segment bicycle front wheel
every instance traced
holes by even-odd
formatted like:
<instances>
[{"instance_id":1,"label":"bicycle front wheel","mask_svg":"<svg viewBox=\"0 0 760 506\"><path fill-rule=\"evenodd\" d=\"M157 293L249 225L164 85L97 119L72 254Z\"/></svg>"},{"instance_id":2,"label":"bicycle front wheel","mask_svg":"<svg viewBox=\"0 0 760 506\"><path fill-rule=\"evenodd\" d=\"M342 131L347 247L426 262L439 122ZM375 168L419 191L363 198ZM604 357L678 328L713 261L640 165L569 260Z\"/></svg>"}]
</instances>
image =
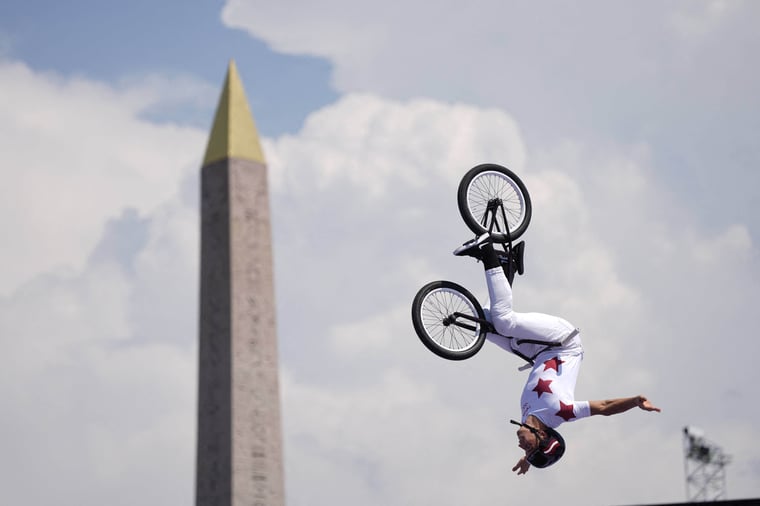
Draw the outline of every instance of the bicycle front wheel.
<instances>
[{"instance_id":1,"label":"bicycle front wheel","mask_svg":"<svg viewBox=\"0 0 760 506\"><path fill-rule=\"evenodd\" d=\"M484 311L473 295L460 285L447 281L436 281L427 284L418 291L412 305L412 320L416 333L425 346L436 355L449 360L463 360L471 357L479 351L485 341L486 330L482 323L485 319Z\"/></svg>"},{"instance_id":2,"label":"bicycle front wheel","mask_svg":"<svg viewBox=\"0 0 760 506\"><path fill-rule=\"evenodd\" d=\"M463 219L468 227L478 236L490 230L493 239L497 242L505 242L516 239L525 232L530 222L532 211L531 201L526 187L516 174L505 167L494 164L481 164L469 170L461 180L458 190L458 206Z\"/></svg>"}]
</instances>

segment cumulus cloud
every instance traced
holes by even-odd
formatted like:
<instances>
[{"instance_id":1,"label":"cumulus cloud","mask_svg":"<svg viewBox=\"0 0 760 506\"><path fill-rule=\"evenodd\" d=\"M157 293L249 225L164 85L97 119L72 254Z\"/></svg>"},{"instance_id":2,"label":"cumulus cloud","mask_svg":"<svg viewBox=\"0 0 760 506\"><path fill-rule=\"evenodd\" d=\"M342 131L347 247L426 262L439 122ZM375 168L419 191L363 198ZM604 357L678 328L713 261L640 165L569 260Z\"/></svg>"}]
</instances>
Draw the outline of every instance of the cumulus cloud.
<instances>
[{"instance_id":1,"label":"cumulus cloud","mask_svg":"<svg viewBox=\"0 0 760 506\"><path fill-rule=\"evenodd\" d=\"M573 4L483 0L473 4L437 2L434 23L428 2L362 3L339 0L278 4L256 0L227 0L222 16L225 23L269 44L277 52L323 57L333 67L332 84L339 92L365 92L402 100L423 96L445 101L453 100L507 111L519 122L527 144L544 148L570 138L601 147L605 143L646 144L652 151L651 165L662 175L661 182L681 194L692 195L686 204L689 213L697 214L710 226L723 227L736 220L749 220L756 241L760 220L754 210L760 153L756 142L760 104L755 91L760 85L760 71L748 63L760 49L760 34L754 24L760 4L752 2L697 1L685 0L663 3L584 2L582 6ZM753 181L750 185L732 185L732 181Z\"/></svg>"},{"instance_id":2,"label":"cumulus cloud","mask_svg":"<svg viewBox=\"0 0 760 506\"><path fill-rule=\"evenodd\" d=\"M161 99L152 80L135 87L117 88L90 81L35 72L20 62L2 61L0 71L4 93L0 99L2 171L7 183L2 187L2 225L5 235L0 306L0 393L6 413L2 421L4 456L0 461L5 485L0 495L4 503L46 504L64 497L79 504L156 504L192 501L196 319L181 316L196 314L198 225L195 198L188 196L183 179L191 168L195 176L205 134L191 129L141 120L139 115ZM37 486L42 476L46 487Z\"/></svg>"},{"instance_id":3,"label":"cumulus cloud","mask_svg":"<svg viewBox=\"0 0 760 506\"><path fill-rule=\"evenodd\" d=\"M703 52L719 37L723 37L722 50L732 47L743 53L747 45L756 46L759 37L752 35L746 20L757 9L751 2L681 1L664 4L613 4L601 1L588 2L582 8L575 5L482 1L474 5L446 2L437 4L438 11L447 13L431 23L429 6L423 2L358 4L343 0L322 0L318 2L290 2L287 6L252 0L227 0L222 16L224 22L270 44L275 51L323 57L334 65L334 83L340 91L370 91L397 96L424 95L467 98L470 102L518 105L521 101L545 112L537 97L549 98L553 108L562 94L566 109L579 113L578 105L608 105L611 98L648 96L659 87L673 92L683 74L706 69L720 62L720 52ZM706 91L727 77L704 74L702 82L692 82L689 92ZM758 74L731 65L732 75L757 80ZM627 109L621 104L607 112L614 115ZM682 45L684 35L694 44ZM740 83L724 83L730 87Z\"/></svg>"},{"instance_id":4,"label":"cumulus cloud","mask_svg":"<svg viewBox=\"0 0 760 506\"><path fill-rule=\"evenodd\" d=\"M542 494L553 495L572 483L592 492L577 503L679 500L683 491L680 428L696 419L718 435L737 425L746 428L754 415L727 420L725 391L733 384L751 382L751 369L731 372L731 362L718 362L704 349L758 348L744 333L749 323L742 315L756 295L756 247L740 222L710 233L684 210L683 196L670 192L652 169L650 151L643 145L596 148L573 142L530 153L506 113L436 104L454 123L461 113L477 132L498 130L507 134L490 146L463 140L455 156L448 150L417 151L426 164L408 161L407 139L420 139L414 120L388 121L400 112L427 117L416 101L397 102L364 95L349 96L311 116L302 133L266 142L273 182L276 234L290 237L297 229L304 235L303 247L278 252L278 289L289 304L280 320L288 370L285 420L308 420L308 426L289 429L290 480L312 483L302 462L331 462L320 470L320 479L349 481L337 502L388 503L387 489L396 491L395 503L414 503L419 491L399 477L388 478L402 461L419 468L444 460L452 476L468 475L477 464L460 456L475 455L500 471L493 482L437 484L450 494L439 502L453 505L460 490L468 490L474 504L506 500L523 502L536 493L540 478L531 476L507 492L500 487L516 457L512 433L503 422L517 410L521 381L514 359L489 346L468 364L442 363L416 342L409 321L409 304L416 289L434 278L453 279L484 296L481 267L450 256L451 249L468 236L455 209L456 182L468 167L504 145L517 152L515 169L526 181L534 202L534 221L526 237L528 276L516 282L517 308L562 314L583 328L588 356L578 387L578 398L605 398L645 393L666 409L659 417L636 412L623 417L571 424L566 430L573 449L562 469L551 473L552 483L543 485ZM412 385L434 385L425 399L385 412L382 407L415 388L387 381L387 373L399 369ZM311 416L316 408L303 400L307 398L342 407L345 425ZM631 466L648 487L598 487L599 482L619 483L619 466ZM377 404L376 421L354 423L349 406L361 408L365 393ZM422 135L423 145L449 145L456 129L441 128ZM437 432L426 425L440 416L469 437ZM735 463L742 473L751 468L751 455L727 438L724 444L741 452ZM315 324L307 333L291 318L295 306L304 311L297 315ZM421 437L428 452L397 449L387 441L418 445ZM411 435L403 423L411 417L426 428ZM735 401L749 406L751 392L734 391ZM746 495L754 492L751 480L734 485ZM376 160L383 160L382 176L372 170ZM725 328L717 342L715 316ZM368 140L357 143L356 132L367 132ZM297 503L307 500L291 485ZM599 460L599 447L610 450Z\"/></svg>"},{"instance_id":5,"label":"cumulus cloud","mask_svg":"<svg viewBox=\"0 0 760 506\"><path fill-rule=\"evenodd\" d=\"M283 397L287 495L291 504L490 504L559 496L569 487L588 491L585 497L568 497L568 504L657 502L683 499L680 430L687 422L701 425L735 456L730 492L738 496L757 495L757 448L745 438L759 415L743 385L753 382L747 358L758 354L747 318L757 297L757 249L749 228L741 221L705 230L684 204L683 196L663 185L646 144L590 146L578 140L530 148L517 121L504 110L427 99L389 100L370 94L350 94L310 116L299 133L263 141L270 168ZM58 187L84 200L90 214L60 221L57 235L84 237L56 254L46 224L24 246L46 250L0 299L1 395L12 416L2 418L7 454L0 464L13 485L1 492L8 503L28 499L35 470L51 478L48 489L35 489L27 503L44 504L59 496L79 498L81 504L186 503L192 500L197 302L197 162L182 157L202 151L204 133L161 126L136 118L138 106L117 102L111 106L136 151L128 163L100 164L115 152L126 153L123 136L105 136L88 169L69 182L36 161L34 175L46 187ZM483 160L507 164L525 179L535 204L533 222L526 236L528 272L515 283L518 309L562 314L582 328L588 354L578 384L579 400L645 393L666 410L660 415L639 413L569 424L563 430L571 449L558 467L518 478L509 471L519 455L507 418L515 416L524 375L517 372L518 360L489 344L473 359L454 364L433 356L416 340L408 312L415 291L427 281L443 278L462 283L483 299L482 266L449 253L471 235L457 214L455 192L460 175ZM74 110L85 102L68 81L35 74L21 64L3 67L58 110ZM47 133L47 119L17 138L19 145L40 142L58 156L58 166L77 173L80 157L52 149L67 144L69 130L58 127ZM20 228L45 208L33 194L16 198L24 213L6 214L8 228ZM98 83L82 83L94 97L120 97L118 91ZM647 487L632 486L622 468L631 469ZM13 166L22 150L9 150L4 167ZM90 202L86 187L111 196ZM21 125L9 101L3 113ZM714 356L725 351L733 360L718 363ZM166 135L166 144L150 139Z\"/></svg>"},{"instance_id":6,"label":"cumulus cloud","mask_svg":"<svg viewBox=\"0 0 760 506\"><path fill-rule=\"evenodd\" d=\"M204 133L173 124L156 124L139 119L142 113L172 91L157 85L160 79L153 78L137 87L118 89L83 79L36 73L19 61L1 60L0 65L0 81L3 91L0 101L0 150L3 154L3 172L7 182L0 191L0 212L6 237L3 266L0 271L0 293L7 294L36 273L58 267L83 268L82 261L96 244L107 219L119 216L126 206L144 214L152 212L175 192L177 179L191 167L196 165L203 149Z\"/></svg>"}]
</instances>

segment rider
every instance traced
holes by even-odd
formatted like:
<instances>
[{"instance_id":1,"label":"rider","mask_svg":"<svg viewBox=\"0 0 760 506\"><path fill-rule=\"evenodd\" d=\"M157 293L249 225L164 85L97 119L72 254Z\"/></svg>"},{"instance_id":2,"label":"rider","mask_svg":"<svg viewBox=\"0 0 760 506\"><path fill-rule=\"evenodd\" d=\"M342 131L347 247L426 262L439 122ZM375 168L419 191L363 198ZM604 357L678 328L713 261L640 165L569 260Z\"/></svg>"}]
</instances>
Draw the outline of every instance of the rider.
<instances>
[{"instance_id":1,"label":"rider","mask_svg":"<svg viewBox=\"0 0 760 506\"><path fill-rule=\"evenodd\" d=\"M518 446L526 452L513 469L518 475L527 473L531 465L541 468L550 466L562 457L565 450L564 440L555 429L562 423L594 415L611 415L621 413L636 407L646 411L661 412L643 396L597 401L574 401L574 390L583 355L583 351L579 330L564 319L541 313L519 313L512 310L512 289L502 266L502 259L494 248L489 234L485 233L477 238L467 242L453 252L458 256L471 256L483 262L491 305L485 316L498 333L487 333L487 339L504 349L534 363L521 397L522 418L517 431Z\"/></svg>"}]
</instances>

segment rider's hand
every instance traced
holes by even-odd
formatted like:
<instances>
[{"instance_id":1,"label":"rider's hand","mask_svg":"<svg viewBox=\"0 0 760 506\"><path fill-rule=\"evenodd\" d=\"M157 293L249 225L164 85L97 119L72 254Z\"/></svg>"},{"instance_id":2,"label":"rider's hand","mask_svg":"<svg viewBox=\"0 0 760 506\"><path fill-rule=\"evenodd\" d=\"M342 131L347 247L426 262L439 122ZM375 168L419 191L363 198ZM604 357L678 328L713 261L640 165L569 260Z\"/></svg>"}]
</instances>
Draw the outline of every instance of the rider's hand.
<instances>
[{"instance_id":1,"label":"rider's hand","mask_svg":"<svg viewBox=\"0 0 760 506\"><path fill-rule=\"evenodd\" d=\"M643 410L648 411L662 412L660 408L653 406L647 398L643 396L638 396L638 407Z\"/></svg>"},{"instance_id":2,"label":"rider's hand","mask_svg":"<svg viewBox=\"0 0 760 506\"><path fill-rule=\"evenodd\" d=\"M512 469L512 471L516 471L518 475L526 474L530 467L530 464L524 455Z\"/></svg>"}]
</instances>

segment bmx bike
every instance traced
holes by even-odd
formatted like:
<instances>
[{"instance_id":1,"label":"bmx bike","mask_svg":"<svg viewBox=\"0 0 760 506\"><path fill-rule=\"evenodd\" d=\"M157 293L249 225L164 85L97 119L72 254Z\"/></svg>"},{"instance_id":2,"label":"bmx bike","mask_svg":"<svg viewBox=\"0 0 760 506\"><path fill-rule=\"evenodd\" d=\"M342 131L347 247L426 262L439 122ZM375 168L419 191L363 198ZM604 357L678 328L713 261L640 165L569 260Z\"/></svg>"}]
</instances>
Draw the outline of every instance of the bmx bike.
<instances>
[{"instance_id":1,"label":"bmx bike","mask_svg":"<svg viewBox=\"0 0 760 506\"><path fill-rule=\"evenodd\" d=\"M527 230L532 214L532 205L526 186L515 173L505 167L494 164L481 164L470 169L463 177L458 187L457 200L459 211L467 227L478 236L488 232L496 248L503 268L511 285L516 274L524 274L524 241L513 243ZM464 360L476 354L484 344L487 333L497 333L492 324L486 320L483 308L474 296L464 287L451 281L440 280L428 283L417 292L412 304L412 320L415 331L422 342L430 351L443 358L451 360ZM543 341L519 340L517 345L527 342L552 346ZM532 364L532 358L515 351L516 354Z\"/></svg>"}]
</instances>

